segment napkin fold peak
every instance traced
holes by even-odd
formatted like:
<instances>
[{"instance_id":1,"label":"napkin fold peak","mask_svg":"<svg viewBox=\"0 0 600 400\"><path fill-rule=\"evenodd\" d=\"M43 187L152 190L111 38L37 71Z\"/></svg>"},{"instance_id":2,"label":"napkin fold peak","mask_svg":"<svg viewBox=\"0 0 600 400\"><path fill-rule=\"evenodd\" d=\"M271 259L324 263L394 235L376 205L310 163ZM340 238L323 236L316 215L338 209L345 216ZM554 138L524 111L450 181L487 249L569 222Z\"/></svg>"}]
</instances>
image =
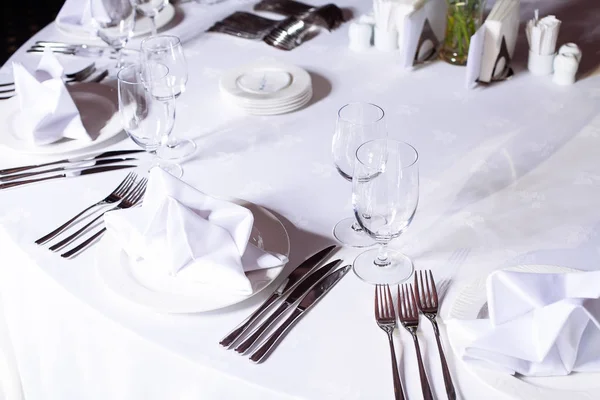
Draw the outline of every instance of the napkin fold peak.
<instances>
[{"instance_id":1,"label":"napkin fold peak","mask_svg":"<svg viewBox=\"0 0 600 400\"><path fill-rule=\"evenodd\" d=\"M50 50L46 49L36 69L33 73L27 70L22 64L13 63L13 73L20 110L18 119L24 139L36 145L46 145L58 141L64 137L88 141L92 140L83 125L78 109L62 79L63 67Z\"/></svg>"}]
</instances>

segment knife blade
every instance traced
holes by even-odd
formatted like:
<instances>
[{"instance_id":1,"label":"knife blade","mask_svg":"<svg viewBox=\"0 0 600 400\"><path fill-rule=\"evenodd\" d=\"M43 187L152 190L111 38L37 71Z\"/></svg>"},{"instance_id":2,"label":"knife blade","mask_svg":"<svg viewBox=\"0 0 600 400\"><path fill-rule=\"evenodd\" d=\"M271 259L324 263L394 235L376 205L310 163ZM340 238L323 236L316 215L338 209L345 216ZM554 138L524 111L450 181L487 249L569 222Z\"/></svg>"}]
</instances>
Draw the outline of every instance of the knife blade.
<instances>
[{"instance_id":1,"label":"knife blade","mask_svg":"<svg viewBox=\"0 0 600 400\"><path fill-rule=\"evenodd\" d=\"M95 167L87 169L74 171L65 171L61 174L53 175L52 176L39 178L21 181L11 182L0 184L0 190L33 183L49 180L63 178L67 178L76 177L82 175L86 175L116 170L130 168L134 168L138 166L134 165L108 165L110 166Z\"/></svg>"},{"instance_id":2,"label":"knife blade","mask_svg":"<svg viewBox=\"0 0 600 400\"><path fill-rule=\"evenodd\" d=\"M343 260L337 259L320 268L313 272L288 295L279 306L254 332L239 345L235 349L235 351L241 354L245 353L274 322L294 303L302 296L306 293L324 276L329 272L337 267Z\"/></svg>"},{"instance_id":3,"label":"knife blade","mask_svg":"<svg viewBox=\"0 0 600 400\"><path fill-rule=\"evenodd\" d=\"M102 159L78 162L63 166L39 171L20 173L4 176L0 176L0 182L7 182L23 178L39 175L46 174L52 172L65 171L73 169L77 169L103 165L111 164L124 161L134 161L139 159L133 158L111 158L109 159Z\"/></svg>"},{"instance_id":4,"label":"knife blade","mask_svg":"<svg viewBox=\"0 0 600 400\"><path fill-rule=\"evenodd\" d=\"M78 156L60 160L36 165L31 165L19 167L9 168L0 170L0 175L6 175L15 173L30 169L33 169L48 166L61 164L66 163L73 163L83 161L90 161L95 159L106 158L128 154L132 154L137 153L144 152L144 150L117 150L115 151L108 151L100 153L87 155Z\"/></svg>"},{"instance_id":5,"label":"knife blade","mask_svg":"<svg viewBox=\"0 0 600 400\"><path fill-rule=\"evenodd\" d=\"M285 295L295 287L300 281L335 249L336 245L332 245L323 249L309 257L293 270L290 274L258 309L244 320L219 342L221 346L228 348L266 311L281 297Z\"/></svg>"},{"instance_id":6,"label":"knife blade","mask_svg":"<svg viewBox=\"0 0 600 400\"><path fill-rule=\"evenodd\" d=\"M308 293L303 296L301 300L292 313L250 357L250 360L257 363L262 361L274 348L279 341L308 310L316 305L318 301L325 295L344 277L351 267L349 264L328 274L317 283Z\"/></svg>"}]
</instances>

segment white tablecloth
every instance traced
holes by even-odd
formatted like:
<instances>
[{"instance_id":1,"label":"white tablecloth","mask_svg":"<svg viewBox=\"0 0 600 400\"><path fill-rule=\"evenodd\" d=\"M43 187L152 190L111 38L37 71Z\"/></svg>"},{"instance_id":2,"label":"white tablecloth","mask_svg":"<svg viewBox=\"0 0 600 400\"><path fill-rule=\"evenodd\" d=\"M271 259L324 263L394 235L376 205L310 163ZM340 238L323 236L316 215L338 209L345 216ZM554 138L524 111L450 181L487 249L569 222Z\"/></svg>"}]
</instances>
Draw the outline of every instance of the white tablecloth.
<instances>
[{"instance_id":1,"label":"white tablecloth","mask_svg":"<svg viewBox=\"0 0 600 400\"><path fill-rule=\"evenodd\" d=\"M210 8L191 3L179 6L179 24L172 31L184 37L190 72L188 90L178 101L176 134L197 140L198 156L184 164L184 180L208 193L246 199L271 209L283 218L291 240L291 265L332 241L331 229L339 219L351 215L350 186L333 168L330 148L337 109L349 101L371 101L386 109L390 136L412 143L420 151L421 200L416 218L406 234L394 244L415 259L416 268L431 268L437 277L452 276L454 284L443 306L447 307L460 283L505 266L520 264L547 264L597 270L600 260L598 199L600 195L600 78L590 76L567 88L554 85L549 77L535 77L523 70L526 50L522 42L516 56L516 75L509 81L470 91L464 85L465 70L439 61L413 71L400 71L396 54L354 53L347 50L347 25L330 34L324 33L290 53L228 36L201 33L215 21L238 9L249 9L250 5L229 1ZM95 250L89 250L73 260L65 260L32 242L80 210L109 193L124 173L111 173L41 184L3 192L0 197L0 287L7 333L27 400L276 399L392 399L391 369L385 334L374 324L373 289L350 273L318 306L304 317L265 363L258 365L218 346L218 340L266 298L266 292L232 308L195 315L163 315L127 302L106 289L95 274ZM217 81L222 71L259 59L280 60L306 68L312 75L316 97L307 108L291 114L272 117L247 117L221 100ZM561 1L522 2L523 15L529 18L533 9L565 16L561 41L575 40L584 48L585 71L589 76L597 55L590 48L599 38L596 0L576 11ZM464 399L509 399L476 381L446 347L456 385ZM413 346L406 331L395 332L401 351L402 372L410 399L420 397ZM430 326L424 323L422 344L430 377L438 398L445 398L441 372ZM39 160L0 149L0 166L11 166ZM31 40L72 40L49 25ZM34 55L24 53L27 43L12 60L34 60ZM349 264L359 251L345 248L341 254ZM108 149L135 148L128 140L111 144ZM366 11L366 2L346 3L357 13ZM469 256L454 263L457 254Z\"/></svg>"}]
</instances>

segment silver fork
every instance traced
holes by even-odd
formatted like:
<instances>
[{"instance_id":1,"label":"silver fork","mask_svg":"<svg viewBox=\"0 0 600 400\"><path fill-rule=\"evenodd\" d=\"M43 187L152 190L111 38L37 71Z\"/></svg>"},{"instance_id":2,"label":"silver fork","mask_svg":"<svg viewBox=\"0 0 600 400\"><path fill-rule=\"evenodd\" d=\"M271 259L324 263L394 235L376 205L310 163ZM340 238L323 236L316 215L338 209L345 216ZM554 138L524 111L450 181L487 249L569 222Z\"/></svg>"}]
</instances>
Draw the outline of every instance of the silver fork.
<instances>
[{"instance_id":1,"label":"silver fork","mask_svg":"<svg viewBox=\"0 0 600 400\"><path fill-rule=\"evenodd\" d=\"M286 50L291 50L300 44L302 37L307 33L311 26L304 21L291 17L284 20L273 29L263 40L268 44L274 47Z\"/></svg>"},{"instance_id":2,"label":"silver fork","mask_svg":"<svg viewBox=\"0 0 600 400\"><path fill-rule=\"evenodd\" d=\"M138 184L131 194L125 198L122 202L117 205L113 210L120 209L125 209L137 206L143 199L146 189L147 179L143 178ZM65 253L61 254L61 257L66 258L70 258L79 253L85 249L106 231L106 227L104 227L81 243Z\"/></svg>"},{"instance_id":3,"label":"silver fork","mask_svg":"<svg viewBox=\"0 0 600 400\"><path fill-rule=\"evenodd\" d=\"M142 198L146 188L147 179L145 178L137 183L120 203L109 210L112 210L129 208L138 203L138 201ZM104 215L108 210L106 210L75 232L59 242L49 247L50 251L58 251L78 238L91 226L97 221L104 216Z\"/></svg>"},{"instance_id":4,"label":"silver fork","mask_svg":"<svg viewBox=\"0 0 600 400\"><path fill-rule=\"evenodd\" d=\"M64 79L64 83L70 83L79 82L83 81L92 75L96 71L95 64L93 63L88 66L82 70L75 73L65 75L66 79ZM1 94L0 100L8 99L13 97L17 94L14 87L8 89L0 90L0 96ZM0 84L0 86L7 86L14 85L14 83L3 83L5 84Z\"/></svg>"},{"instance_id":5,"label":"silver fork","mask_svg":"<svg viewBox=\"0 0 600 400\"><path fill-rule=\"evenodd\" d=\"M375 289L375 316L377 324L381 329L385 331L388 337L392 362L393 374L394 392L396 400L404 400L404 395L400 377L398 367L393 340L393 332L397 325L396 318L396 313L394 309L393 301L390 289L388 285L385 285L385 290L383 285L377 285Z\"/></svg>"},{"instance_id":6,"label":"silver fork","mask_svg":"<svg viewBox=\"0 0 600 400\"><path fill-rule=\"evenodd\" d=\"M431 270L426 271L418 271L415 275L414 281L415 287L415 295L418 306L424 316L432 322L438 348L446 391L449 400L456 400L456 394L441 343L439 329L436 320L439 305L436 287ZM422 279L425 274L425 280Z\"/></svg>"},{"instance_id":7,"label":"silver fork","mask_svg":"<svg viewBox=\"0 0 600 400\"><path fill-rule=\"evenodd\" d=\"M80 217L88 211L96 207L115 203L122 200L123 198L128 192L137 178L137 174L130 172L125 178L107 197L83 210L65 223L46 235L36 240L35 243L40 245L45 243L53 238L62 232L70 226Z\"/></svg>"},{"instance_id":8,"label":"silver fork","mask_svg":"<svg viewBox=\"0 0 600 400\"><path fill-rule=\"evenodd\" d=\"M412 287L412 285L403 284L398 286L398 304L400 320L405 329L411 334L415 347L418 363L421 384L424 400L433 400L432 394L425 370L418 341L417 334L419 319L419 315Z\"/></svg>"}]
</instances>

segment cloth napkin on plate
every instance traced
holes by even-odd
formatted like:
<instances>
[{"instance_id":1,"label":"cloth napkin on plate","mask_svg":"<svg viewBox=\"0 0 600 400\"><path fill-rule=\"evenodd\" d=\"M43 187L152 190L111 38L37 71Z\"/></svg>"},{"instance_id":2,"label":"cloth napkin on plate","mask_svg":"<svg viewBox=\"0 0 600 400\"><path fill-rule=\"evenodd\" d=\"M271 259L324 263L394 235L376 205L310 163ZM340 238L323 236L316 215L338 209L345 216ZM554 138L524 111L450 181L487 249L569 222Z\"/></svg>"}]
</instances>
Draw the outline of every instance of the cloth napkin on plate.
<instances>
[{"instance_id":1,"label":"cloth napkin on plate","mask_svg":"<svg viewBox=\"0 0 600 400\"><path fill-rule=\"evenodd\" d=\"M585 372L600 371L600 271L562 274L545 274L504 271L499 271L490 275L487 281L487 291L489 318L469 321L458 320L448 321L471 339L461 356L466 362L528 376L551 376L566 375L573 371Z\"/></svg>"},{"instance_id":2,"label":"cloth napkin on plate","mask_svg":"<svg viewBox=\"0 0 600 400\"><path fill-rule=\"evenodd\" d=\"M64 137L74 139L88 141L92 140L82 123L80 114L62 79L63 67L50 50L46 50L43 55L37 68L34 72L30 72L21 64L13 63L13 70L15 86L20 108L20 112L18 116L19 127L24 139L36 145L45 145L59 140Z\"/></svg>"},{"instance_id":3,"label":"cloth napkin on plate","mask_svg":"<svg viewBox=\"0 0 600 400\"><path fill-rule=\"evenodd\" d=\"M142 206L128 209L109 212L104 217L107 230L133 259L143 259L154 273L159 270L165 277L177 277L211 285L223 289L244 293L252 293L252 287L244 272L253 270L280 266L288 260L283 256L277 256L264 251L249 243L254 219L252 212L246 208L236 204L209 196L158 168L152 168Z\"/></svg>"},{"instance_id":4,"label":"cloth napkin on plate","mask_svg":"<svg viewBox=\"0 0 600 400\"><path fill-rule=\"evenodd\" d=\"M76 29L81 29L83 28L93 33L93 27L91 13L90 9L91 5L89 0L66 0L59 12L56 18L58 24L64 27L72 27ZM94 7L98 7L98 9L94 8L95 15L99 16L108 21L110 21L108 14L101 1L94 2Z\"/></svg>"}]
</instances>

